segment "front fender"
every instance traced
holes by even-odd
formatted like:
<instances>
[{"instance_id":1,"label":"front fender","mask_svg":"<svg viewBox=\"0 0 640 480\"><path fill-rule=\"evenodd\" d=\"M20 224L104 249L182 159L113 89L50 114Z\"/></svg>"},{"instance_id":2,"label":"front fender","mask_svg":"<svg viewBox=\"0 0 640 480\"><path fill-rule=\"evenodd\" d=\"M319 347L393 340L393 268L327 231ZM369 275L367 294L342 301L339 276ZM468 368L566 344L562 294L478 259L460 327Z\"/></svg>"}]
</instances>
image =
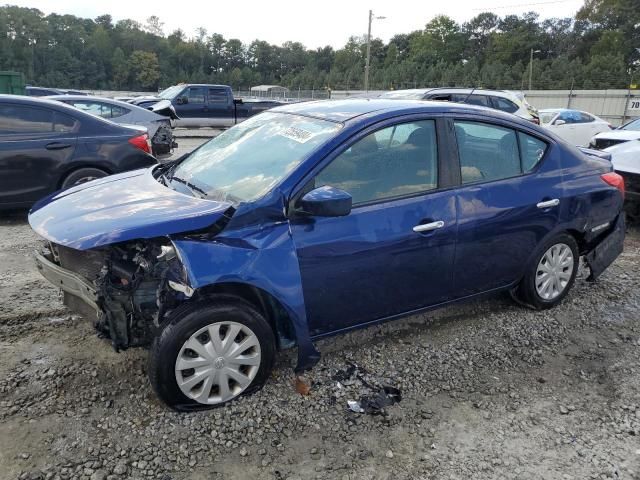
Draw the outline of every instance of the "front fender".
<instances>
[{"instance_id":1,"label":"front fender","mask_svg":"<svg viewBox=\"0 0 640 480\"><path fill-rule=\"evenodd\" d=\"M224 234L207 241L182 238L173 238L173 243L184 268L190 286L194 289L226 282L241 283L262 289L278 300L287 311L294 327L298 349L297 372L309 369L318 362L320 355L311 341L308 327L299 266L295 248L289 229L288 222L282 221L266 226L253 226Z\"/></svg>"}]
</instances>

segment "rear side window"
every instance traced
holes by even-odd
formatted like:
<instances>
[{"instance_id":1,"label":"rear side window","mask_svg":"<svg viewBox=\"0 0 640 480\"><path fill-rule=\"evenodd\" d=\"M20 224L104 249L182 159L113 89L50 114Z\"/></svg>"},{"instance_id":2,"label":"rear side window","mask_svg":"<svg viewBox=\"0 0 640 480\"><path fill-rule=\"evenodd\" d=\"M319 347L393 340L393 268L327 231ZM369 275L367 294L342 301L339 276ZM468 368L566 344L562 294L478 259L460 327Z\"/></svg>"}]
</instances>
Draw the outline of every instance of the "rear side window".
<instances>
[{"instance_id":1,"label":"rear side window","mask_svg":"<svg viewBox=\"0 0 640 480\"><path fill-rule=\"evenodd\" d=\"M54 119L54 131L62 133L75 133L79 130L80 126L80 122L76 119L68 115L59 112L55 112Z\"/></svg>"},{"instance_id":2,"label":"rear side window","mask_svg":"<svg viewBox=\"0 0 640 480\"><path fill-rule=\"evenodd\" d=\"M47 133L53 131L53 111L24 105L0 105L0 134L24 134Z\"/></svg>"},{"instance_id":3,"label":"rear side window","mask_svg":"<svg viewBox=\"0 0 640 480\"><path fill-rule=\"evenodd\" d=\"M459 154L461 170L461 179L463 184L478 182L499 180L516 176L531 171L539 162L543 156L547 147L546 143L534 137L505 127L478 122L454 121Z\"/></svg>"},{"instance_id":4,"label":"rear side window","mask_svg":"<svg viewBox=\"0 0 640 480\"><path fill-rule=\"evenodd\" d=\"M333 160L315 179L315 187L330 185L348 192L352 196L354 205L398 197L417 194L435 189L437 185L437 146L434 120L425 120L387 127L361 139Z\"/></svg>"},{"instance_id":5,"label":"rear side window","mask_svg":"<svg viewBox=\"0 0 640 480\"><path fill-rule=\"evenodd\" d=\"M519 108L516 104L509 100L501 97L492 97L492 99L494 106L497 110L503 111L508 113L512 113L517 112Z\"/></svg>"},{"instance_id":6,"label":"rear side window","mask_svg":"<svg viewBox=\"0 0 640 480\"><path fill-rule=\"evenodd\" d=\"M589 123L595 121L595 118L588 114L583 112L579 112L580 114L580 123Z\"/></svg>"},{"instance_id":7,"label":"rear side window","mask_svg":"<svg viewBox=\"0 0 640 480\"><path fill-rule=\"evenodd\" d=\"M521 156L522 160L522 168L524 173L528 173L534 169L543 157L547 148L547 144L541 140L521 132L518 132L518 136Z\"/></svg>"},{"instance_id":8,"label":"rear side window","mask_svg":"<svg viewBox=\"0 0 640 480\"><path fill-rule=\"evenodd\" d=\"M492 108L489 97L488 97L484 95L470 95L464 102L468 104L480 106Z\"/></svg>"},{"instance_id":9,"label":"rear side window","mask_svg":"<svg viewBox=\"0 0 640 480\"><path fill-rule=\"evenodd\" d=\"M209 98L209 103L227 103L227 92L225 89L215 88L210 88L208 96Z\"/></svg>"},{"instance_id":10,"label":"rear side window","mask_svg":"<svg viewBox=\"0 0 640 480\"><path fill-rule=\"evenodd\" d=\"M130 110L122 107L101 102L79 101L75 101L71 103L74 107L87 113L109 119L119 117L129 112Z\"/></svg>"}]
</instances>

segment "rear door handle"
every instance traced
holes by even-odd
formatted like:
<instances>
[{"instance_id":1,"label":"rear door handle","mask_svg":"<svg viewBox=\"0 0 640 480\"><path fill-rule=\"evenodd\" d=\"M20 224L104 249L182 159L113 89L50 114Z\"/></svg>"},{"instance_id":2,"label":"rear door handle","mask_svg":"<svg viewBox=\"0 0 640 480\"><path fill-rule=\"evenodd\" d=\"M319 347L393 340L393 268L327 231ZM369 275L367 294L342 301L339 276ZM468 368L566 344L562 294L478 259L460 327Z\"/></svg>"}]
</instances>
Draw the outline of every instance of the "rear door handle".
<instances>
[{"instance_id":1,"label":"rear door handle","mask_svg":"<svg viewBox=\"0 0 640 480\"><path fill-rule=\"evenodd\" d=\"M559 205L560 201L559 199L551 199L553 200L543 201L536 204L537 208L542 209L544 209L554 207Z\"/></svg>"},{"instance_id":2,"label":"rear door handle","mask_svg":"<svg viewBox=\"0 0 640 480\"><path fill-rule=\"evenodd\" d=\"M419 233L430 231L442 228L445 225L443 221L437 221L425 224L420 224L413 227L413 231Z\"/></svg>"},{"instance_id":3,"label":"rear door handle","mask_svg":"<svg viewBox=\"0 0 640 480\"><path fill-rule=\"evenodd\" d=\"M67 148L71 147L71 145L58 142L53 142L48 144L44 147L48 150L58 150Z\"/></svg>"}]
</instances>

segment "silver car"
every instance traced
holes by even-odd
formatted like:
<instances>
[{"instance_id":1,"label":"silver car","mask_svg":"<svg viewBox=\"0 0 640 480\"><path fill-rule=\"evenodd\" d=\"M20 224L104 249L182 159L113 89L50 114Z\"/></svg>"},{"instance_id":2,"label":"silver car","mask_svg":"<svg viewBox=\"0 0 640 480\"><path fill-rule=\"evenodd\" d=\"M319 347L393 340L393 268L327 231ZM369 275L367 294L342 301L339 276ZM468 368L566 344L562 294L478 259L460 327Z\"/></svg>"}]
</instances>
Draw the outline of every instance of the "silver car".
<instances>
[{"instance_id":1,"label":"silver car","mask_svg":"<svg viewBox=\"0 0 640 480\"><path fill-rule=\"evenodd\" d=\"M119 124L130 126L141 126L146 127L151 141L153 155L157 157L170 154L177 145L173 136L171 120L168 116L164 116L144 108L120 101L101 97L74 95L57 95L46 98L65 103L90 114L104 118Z\"/></svg>"}]
</instances>

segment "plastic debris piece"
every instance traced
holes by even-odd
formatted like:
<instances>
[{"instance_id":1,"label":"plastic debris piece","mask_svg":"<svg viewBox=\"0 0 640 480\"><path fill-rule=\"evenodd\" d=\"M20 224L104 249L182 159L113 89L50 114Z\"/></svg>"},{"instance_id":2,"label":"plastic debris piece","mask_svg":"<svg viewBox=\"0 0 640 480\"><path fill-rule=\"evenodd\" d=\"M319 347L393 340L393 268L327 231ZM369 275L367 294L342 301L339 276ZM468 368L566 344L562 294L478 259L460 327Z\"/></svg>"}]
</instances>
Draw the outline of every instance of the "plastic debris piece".
<instances>
[{"instance_id":1,"label":"plastic debris piece","mask_svg":"<svg viewBox=\"0 0 640 480\"><path fill-rule=\"evenodd\" d=\"M332 379L339 382L343 382L351 378L357 369L357 365L351 362L347 362L348 366L345 370L339 370L333 375Z\"/></svg>"},{"instance_id":2,"label":"plastic debris piece","mask_svg":"<svg viewBox=\"0 0 640 480\"><path fill-rule=\"evenodd\" d=\"M304 396L309 395L311 390L311 386L302 375L296 375L294 381L294 385L295 389L299 394Z\"/></svg>"},{"instance_id":3,"label":"plastic debris piece","mask_svg":"<svg viewBox=\"0 0 640 480\"><path fill-rule=\"evenodd\" d=\"M395 404L400 402L402 398L400 390L391 386L385 386L376 393L372 395L362 397L359 402L360 407L364 410L364 412L372 415L385 414L385 407Z\"/></svg>"},{"instance_id":4,"label":"plastic debris piece","mask_svg":"<svg viewBox=\"0 0 640 480\"><path fill-rule=\"evenodd\" d=\"M356 413L365 413L365 410L363 409L358 401L349 400L347 403L350 410Z\"/></svg>"}]
</instances>

